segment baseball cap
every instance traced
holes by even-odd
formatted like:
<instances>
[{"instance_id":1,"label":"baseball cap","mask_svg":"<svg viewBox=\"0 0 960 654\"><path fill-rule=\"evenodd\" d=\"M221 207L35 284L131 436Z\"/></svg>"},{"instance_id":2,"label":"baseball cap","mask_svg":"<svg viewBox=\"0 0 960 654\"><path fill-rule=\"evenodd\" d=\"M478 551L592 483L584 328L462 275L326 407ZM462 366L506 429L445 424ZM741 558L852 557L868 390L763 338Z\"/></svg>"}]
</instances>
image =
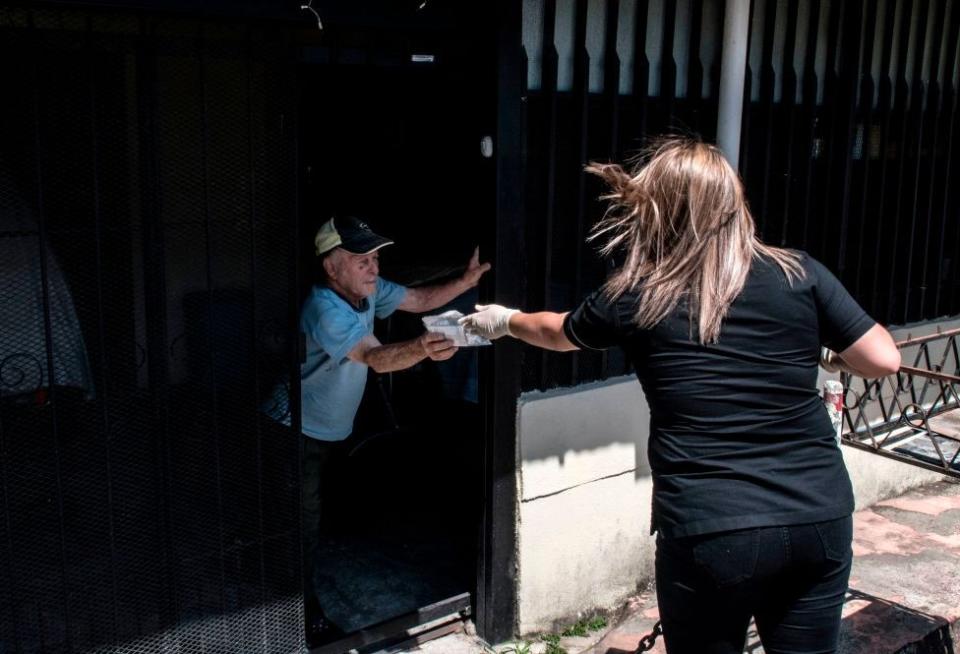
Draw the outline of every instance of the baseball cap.
<instances>
[{"instance_id":1,"label":"baseball cap","mask_svg":"<svg viewBox=\"0 0 960 654\"><path fill-rule=\"evenodd\" d=\"M349 253L361 255L368 254L394 242L373 232L366 223L353 216L333 217L321 226L315 237L316 255L321 255L337 247L341 247Z\"/></svg>"}]
</instances>

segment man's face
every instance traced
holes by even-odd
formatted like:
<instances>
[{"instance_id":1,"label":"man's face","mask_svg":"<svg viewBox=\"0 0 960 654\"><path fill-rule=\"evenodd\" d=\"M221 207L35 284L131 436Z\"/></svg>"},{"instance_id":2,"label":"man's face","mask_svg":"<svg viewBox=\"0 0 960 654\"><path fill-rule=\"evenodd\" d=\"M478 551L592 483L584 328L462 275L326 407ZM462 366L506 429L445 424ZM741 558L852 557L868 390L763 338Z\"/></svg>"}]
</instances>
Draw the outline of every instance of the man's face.
<instances>
[{"instance_id":1,"label":"man's face","mask_svg":"<svg viewBox=\"0 0 960 654\"><path fill-rule=\"evenodd\" d=\"M379 272L379 257L378 252L362 255L353 254L339 249L333 262L333 269L329 279L338 291L354 303L358 303L363 299L373 294L376 290L376 284Z\"/></svg>"}]
</instances>

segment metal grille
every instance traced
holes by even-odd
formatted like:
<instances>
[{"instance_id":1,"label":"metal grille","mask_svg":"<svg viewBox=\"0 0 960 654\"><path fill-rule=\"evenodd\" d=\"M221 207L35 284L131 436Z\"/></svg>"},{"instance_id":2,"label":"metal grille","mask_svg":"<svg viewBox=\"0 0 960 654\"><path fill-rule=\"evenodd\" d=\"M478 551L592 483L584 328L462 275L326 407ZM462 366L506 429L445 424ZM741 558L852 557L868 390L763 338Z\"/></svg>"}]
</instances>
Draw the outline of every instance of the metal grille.
<instances>
[{"instance_id":1,"label":"metal grille","mask_svg":"<svg viewBox=\"0 0 960 654\"><path fill-rule=\"evenodd\" d=\"M741 161L742 172L762 236L768 243L805 249L832 269L868 312L885 323L899 324L960 313L960 189L949 183L958 164L957 93L960 80L960 9L953 1L877 0L870 2L803 0L754 0L751 9L751 29ZM528 0L524 4L524 44L528 62L525 113L525 174L528 256L528 306L567 310L603 278L603 266L582 239L603 208L594 201L601 189L580 171L587 160L622 160L649 135L674 130L698 132L706 141L714 138L723 3L674 0ZM620 353L561 355L527 350L524 361L523 390L574 384L628 371Z\"/></svg>"},{"instance_id":2,"label":"metal grille","mask_svg":"<svg viewBox=\"0 0 960 654\"><path fill-rule=\"evenodd\" d=\"M302 646L297 433L259 418L259 404L276 382L297 384L297 360L286 335L296 332L296 226L292 62L285 30L277 26L61 9L36 10L0 6L0 67L6 90L0 113L0 612L0 652L293 652Z\"/></svg>"},{"instance_id":3,"label":"metal grille","mask_svg":"<svg viewBox=\"0 0 960 654\"><path fill-rule=\"evenodd\" d=\"M960 402L960 328L897 342L905 362L896 374L881 379L861 379L845 374L843 379L845 388L842 443L891 458L923 467L960 479L960 440L957 436Z\"/></svg>"},{"instance_id":4,"label":"metal grille","mask_svg":"<svg viewBox=\"0 0 960 654\"><path fill-rule=\"evenodd\" d=\"M954 179L958 162L957 95L960 66L960 7L953 1L875 0L868 2L787 1L757 0L753 1L748 105L745 109L742 172L765 241L805 249L832 268L870 314L883 322L897 324L960 313L960 275L957 264L960 253L960 196Z\"/></svg>"},{"instance_id":5,"label":"metal grille","mask_svg":"<svg viewBox=\"0 0 960 654\"><path fill-rule=\"evenodd\" d=\"M603 189L581 171L588 160L621 161L642 145L645 135L673 131L696 132L711 140L715 134L723 11L722 1L676 2L665 0L530 0L524 3L524 42L528 65L525 111L525 176L528 255L527 266L527 306L565 311L602 282L606 270L592 248L583 242L590 227L601 215L604 207L595 200ZM619 349L601 353L580 352L562 355L527 348L524 352L523 390L542 389L598 379L627 372L630 366Z\"/></svg>"}]
</instances>

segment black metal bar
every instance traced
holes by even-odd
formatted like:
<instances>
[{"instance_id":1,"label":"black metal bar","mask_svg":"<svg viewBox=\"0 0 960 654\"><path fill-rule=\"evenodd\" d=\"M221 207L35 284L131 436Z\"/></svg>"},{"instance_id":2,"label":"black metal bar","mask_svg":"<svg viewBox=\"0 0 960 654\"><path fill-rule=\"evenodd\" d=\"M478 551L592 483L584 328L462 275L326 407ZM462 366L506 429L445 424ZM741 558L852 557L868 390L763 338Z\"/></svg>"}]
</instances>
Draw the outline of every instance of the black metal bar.
<instances>
[{"instance_id":1,"label":"black metal bar","mask_svg":"<svg viewBox=\"0 0 960 654\"><path fill-rule=\"evenodd\" d=\"M816 56L822 0L811 2L811 13L808 28L806 58L805 56L802 90L803 97L802 101L803 115L807 122L804 157L806 162L804 173L803 217L800 247L806 249L809 242L809 229L812 216L815 156L818 107L817 103L818 81L816 69Z\"/></svg>"},{"instance_id":2,"label":"black metal bar","mask_svg":"<svg viewBox=\"0 0 960 654\"><path fill-rule=\"evenodd\" d=\"M953 72L952 67L948 65L946 75L946 86L949 90L950 112L946 157L945 180L951 180L953 169L954 146L958 132L956 128L958 119L958 90L953 87ZM950 209L951 199L956 196L954 185L947 183L944 190L943 199L943 207L941 215L940 244L937 260L940 267L945 265L944 255L948 236L947 227L950 222ZM941 315L941 297L946 274L955 274L952 270L940 271L937 281L934 305L934 315ZM951 31L952 37L948 43L956 43L960 38L957 29L960 22L960 7L954 7ZM958 242L952 252L960 252L960 242ZM958 264L954 259L952 264L955 269ZM958 46L953 46L952 53L956 52Z\"/></svg>"},{"instance_id":3,"label":"black metal bar","mask_svg":"<svg viewBox=\"0 0 960 654\"><path fill-rule=\"evenodd\" d=\"M674 119L674 108L676 95L677 66L674 54L675 46L675 34L678 8L676 0L664 0L663 7L664 16L662 38L661 75L660 97L664 108L665 124L668 130L675 128Z\"/></svg>"},{"instance_id":4,"label":"black metal bar","mask_svg":"<svg viewBox=\"0 0 960 654\"><path fill-rule=\"evenodd\" d=\"M558 55L555 42L556 0L545 0L543 36L542 44L543 54L542 92L547 108L547 125L546 132L548 140L546 158L546 204L543 219L543 232L544 262L542 276L542 301L545 308L551 306L551 286L553 265L553 237L557 197L557 163L559 135L558 130ZM539 352L540 380L539 388L546 388L549 381L549 352L545 350Z\"/></svg>"},{"instance_id":5,"label":"black metal bar","mask_svg":"<svg viewBox=\"0 0 960 654\"><path fill-rule=\"evenodd\" d=\"M881 254L888 231L885 227L886 200L889 163L890 158L888 154L891 117L895 83L890 77L890 67L895 36L894 29L894 20L896 13L896 0L887 0L883 39L881 43L881 73L879 82L878 103L880 126L879 156L880 160L880 176L877 195L877 211L879 226L874 235L875 241L873 256L874 266L870 296L871 300L869 310L874 315L880 316L879 290L880 286Z\"/></svg>"},{"instance_id":6,"label":"black metal bar","mask_svg":"<svg viewBox=\"0 0 960 654\"><path fill-rule=\"evenodd\" d=\"M907 251L906 284L904 299L903 322L908 322L912 317L910 305L914 272L915 243L916 245L920 196L921 174L924 159L923 152L924 139L926 124L925 89L922 77L924 53L928 46L926 37L929 11L935 11L939 3L921 3L917 31L911 110L917 117L916 124L916 159L913 180L909 243Z\"/></svg>"},{"instance_id":7,"label":"black metal bar","mask_svg":"<svg viewBox=\"0 0 960 654\"><path fill-rule=\"evenodd\" d=\"M159 98L158 86L156 21L141 16L139 48L136 53L136 78L140 85L137 89L140 146L149 155L140 157L141 208L144 226L142 237L143 256L144 304L147 344L148 382L154 415L152 423L157 426L156 451L161 487L159 511L164 544L164 567L169 588L166 620L172 624L179 616L177 593L179 575L175 564L176 556L172 539L173 518L170 504L172 491L171 472L169 390L169 370L166 357L168 342L165 272L165 247L162 220L162 183L158 154L156 126Z\"/></svg>"},{"instance_id":8,"label":"black metal bar","mask_svg":"<svg viewBox=\"0 0 960 654\"><path fill-rule=\"evenodd\" d=\"M773 46L778 5L776 2L766 2L764 20L759 93L762 110L760 123L764 141L763 162L760 173L762 177L761 191L755 217L759 231L767 238L766 230L768 222L773 219L769 206L769 195L774 135L774 104L776 71L774 62Z\"/></svg>"},{"instance_id":9,"label":"black metal bar","mask_svg":"<svg viewBox=\"0 0 960 654\"><path fill-rule=\"evenodd\" d=\"M842 140L839 141L843 155L843 179L841 189L841 217L837 253L837 276L844 280L846 265L846 252L850 221L853 166L853 144L855 129L857 102L856 84L859 70L859 58L864 31L863 18L864 4L849 2L845 6L845 13L843 17L844 41L841 56L840 82L843 90L837 99L845 102L844 131Z\"/></svg>"},{"instance_id":10,"label":"black metal bar","mask_svg":"<svg viewBox=\"0 0 960 654\"><path fill-rule=\"evenodd\" d=\"M693 2L691 8L690 37L689 44L687 74L688 83L687 88L687 95L688 101L693 111L693 128L698 134L702 133L702 89L704 70L701 55L703 2Z\"/></svg>"},{"instance_id":11,"label":"black metal bar","mask_svg":"<svg viewBox=\"0 0 960 654\"><path fill-rule=\"evenodd\" d=\"M199 98L201 109L201 167L203 172L202 197L203 229L204 233L205 279L208 300L207 313L207 353L209 358L210 410L214 441L214 462L215 468L214 483L216 492L218 547L220 579L219 599L220 603L220 614L216 619L225 620L226 600L225 596L226 578L224 543L225 538L221 449L222 445L219 417L219 396L217 386L215 351L213 336L215 321L213 313L215 302L212 262L209 186L209 140L207 79L205 41L205 24L201 23L197 39L199 75Z\"/></svg>"},{"instance_id":12,"label":"black metal bar","mask_svg":"<svg viewBox=\"0 0 960 654\"><path fill-rule=\"evenodd\" d=\"M109 371L106 356L107 340L105 336L103 282L104 260L102 250L101 190L99 145L100 141L97 105L96 82L96 64L93 50L91 16L86 14L86 45L89 98L91 154L91 180L94 215L95 258L97 302L97 329L101 372L101 383L97 400L101 408L102 430L104 447L110 556L110 579L112 595L113 621L113 634L116 639L119 623L119 593L117 583L117 554L114 510L113 472L109 407L110 390L108 381Z\"/></svg>"},{"instance_id":13,"label":"black metal bar","mask_svg":"<svg viewBox=\"0 0 960 654\"><path fill-rule=\"evenodd\" d=\"M480 635L489 642L502 642L512 637L516 626L516 522L517 518L516 449L517 445L516 418L517 399L520 395L521 349L515 341L481 354L481 381L481 402L484 409L484 512L480 530L480 558L478 567L477 624ZM526 68L521 39L522 23L521 4L512 0L499 0L496 4L497 121L496 190L495 270L508 270L508 266L521 266L524 261L525 244L522 230L518 229L524 219L524 195L522 183L522 113L520 109L525 86ZM496 275L493 281L493 298L516 307L524 295L522 275L504 273Z\"/></svg>"},{"instance_id":14,"label":"black metal bar","mask_svg":"<svg viewBox=\"0 0 960 654\"><path fill-rule=\"evenodd\" d=\"M952 276L951 282L952 286L952 290L950 294L950 302L949 306L944 308L946 312L955 313L960 312L960 266L957 261L954 261L951 272L949 271ZM953 239L952 252L960 252L960 226L958 226L958 215L960 211L955 203L952 210L953 214L953 219L949 223L954 232ZM954 121L954 128L960 117L960 112L956 108L957 100L955 97ZM956 201L960 196L960 189L953 187L951 190ZM960 151L960 143L954 140L953 147L954 152ZM954 129L954 137L960 142L960 129ZM955 90L955 94L959 92Z\"/></svg>"},{"instance_id":15,"label":"black metal bar","mask_svg":"<svg viewBox=\"0 0 960 654\"><path fill-rule=\"evenodd\" d=\"M646 52L646 44L647 24L649 12L649 0L637 0L635 7L634 24L634 55L633 78L633 96L640 99L637 109L637 119L638 135L645 136L648 116L650 62Z\"/></svg>"},{"instance_id":16,"label":"black metal bar","mask_svg":"<svg viewBox=\"0 0 960 654\"><path fill-rule=\"evenodd\" d=\"M588 0L577 0L576 4L574 76L572 96L575 100L577 130L579 134L577 153L577 199L575 219L574 276L574 300L579 299L582 286L583 251L586 193L586 174L583 169L587 161L588 138L590 129L589 118L589 72L590 58L586 46ZM575 351L570 358L571 366L571 382L578 382L580 355Z\"/></svg>"},{"instance_id":17,"label":"black metal bar","mask_svg":"<svg viewBox=\"0 0 960 654\"><path fill-rule=\"evenodd\" d=\"M257 334L257 308L258 252L256 247L258 214L257 209L257 172L255 148L256 137L254 127L252 94L252 71L254 54L250 27L248 26L245 35L247 51L245 66L245 87L248 152L248 200L250 207L250 283L251 287L250 320L250 340L253 374L253 402L259 401L261 392ZM260 595L260 627L262 638L266 638L267 628L266 608L268 600L266 588L267 577L263 538L265 521L264 517L263 450L261 424L259 419L255 417L252 427L256 444L256 479L257 491L258 559Z\"/></svg>"},{"instance_id":18,"label":"black metal bar","mask_svg":"<svg viewBox=\"0 0 960 654\"><path fill-rule=\"evenodd\" d=\"M822 202L819 212L819 219L821 230L818 254L823 260L827 260L834 222L832 212L834 208L833 193L836 162L838 158L846 159L843 149L847 143L842 137L841 106L844 89L836 66L842 38L845 38L844 29L847 25L845 18L845 7L838 7L831 12L828 23L826 67L824 83L825 113L827 118L825 146L826 162L818 171L822 176L823 190L816 195Z\"/></svg>"},{"instance_id":19,"label":"black metal bar","mask_svg":"<svg viewBox=\"0 0 960 654\"><path fill-rule=\"evenodd\" d=\"M954 261L952 268L952 291L950 295L950 302L949 307L945 307L945 311L952 313L960 312L960 266L960 262ZM960 227L957 225L960 212L955 207L953 220L948 221L954 231L954 239L952 252L960 252ZM954 109L953 126L956 127L957 120L960 120L960 112L956 107L958 101L955 97L954 102ZM956 200L960 191L953 184L951 190ZM960 129L954 129L954 137L960 141ZM954 142L954 152L960 151L960 143ZM955 89L954 92L956 97L959 90Z\"/></svg>"},{"instance_id":20,"label":"black metal bar","mask_svg":"<svg viewBox=\"0 0 960 654\"><path fill-rule=\"evenodd\" d=\"M907 108L909 93L907 82L907 63L906 50L910 32L910 17L913 7L911 0L901 0L902 12L908 19L900 21L900 37L898 41L900 58L897 64L896 78L894 84L892 113L898 114L899 122L895 129L894 141L898 157L893 201L886 203L892 211L889 222L891 239L889 251L884 259L890 262L887 279L887 293L884 322L890 323L893 319L893 306L896 295L897 253L900 243L900 230L898 222L903 194L904 177L906 168L905 152L909 119Z\"/></svg>"},{"instance_id":21,"label":"black metal bar","mask_svg":"<svg viewBox=\"0 0 960 654\"><path fill-rule=\"evenodd\" d=\"M2 558L8 583L7 591L9 599L8 606L10 623L13 636L13 646L16 653L21 652L21 644L19 622L17 618L17 607L23 605L19 598L21 591L15 580L13 566L13 527L11 518L10 491L8 482L10 474L8 462L7 438L3 413L3 404L0 402L0 492L2 492L5 544L7 555ZM6 37L6 29L0 29L0 36Z\"/></svg>"},{"instance_id":22,"label":"black metal bar","mask_svg":"<svg viewBox=\"0 0 960 654\"><path fill-rule=\"evenodd\" d=\"M789 0L787 7L787 20L782 81L782 98L781 105L785 107L787 115L786 142L784 157L785 167L783 177L783 195L780 246L786 246L788 242L789 224L791 208L790 196L793 184L793 172L796 116L797 108L797 83L798 79L794 65L796 50L796 40L799 16L799 0Z\"/></svg>"},{"instance_id":23,"label":"black metal bar","mask_svg":"<svg viewBox=\"0 0 960 654\"><path fill-rule=\"evenodd\" d=\"M739 147L739 153L738 170L745 183L750 179L751 171L749 152L751 148L752 127L754 122L752 101L753 93L753 70L749 56L755 36L753 27L754 15L757 6L757 2L749 2L748 35L746 47L747 55L745 63L744 90L743 88L741 119L741 133ZM718 80L716 97L719 97L719 82ZM720 57L722 62L722 46Z\"/></svg>"},{"instance_id":24,"label":"black metal bar","mask_svg":"<svg viewBox=\"0 0 960 654\"><path fill-rule=\"evenodd\" d=\"M288 269L287 318L287 333L294 338L287 338L287 349L288 401L290 409L291 436L297 439L296 478L297 487L302 489L302 477L304 457L304 437L302 433L302 405L300 369L301 357L306 351L303 333L300 328L300 306L299 287L301 278L302 266L298 253L300 244L301 190L300 165L300 132L299 109L302 105L298 85L289 120L286 114L281 114L279 130L285 150L289 156L290 166L287 177L290 186L286 189L291 202L289 239L288 244L291 262ZM303 539L300 535L304 533L302 504L303 498L301 493L297 493L298 502L297 513L297 583L300 590L301 611L307 591L303 566L305 555ZM300 642L305 641L306 629L304 624Z\"/></svg>"},{"instance_id":25,"label":"black metal bar","mask_svg":"<svg viewBox=\"0 0 960 654\"><path fill-rule=\"evenodd\" d=\"M903 199L906 168L906 150L907 132L910 121L910 115L907 107L909 94L907 82L907 64L906 49L910 33L910 19L913 9L912 0L903 0L903 14L906 18L901 20L900 59L895 90L894 107L902 112L897 151L899 156L897 179L896 199L893 204L892 239L889 263L888 293L885 322L892 322L898 277L897 260L897 251L899 247L900 231L897 221L901 213L901 204Z\"/></svg>"},{"instance_id":26,"label":"black metal bar","mask_svg":"<svg viewBox=\"0 0 960 654\"><path fill-rule=\"evenodd\" d=\"M929 193L923 254L920 259L922 270L920 306L918 317L922 318L927 315L925 311L928 287L928 274L932 268L938 274L934 282L938 288L939 272L943 263L943 235L941 226L940 243L940 258L931 264L929 257L931 238L934 232L934 214L936 206L936 195L942 195L943 206L947 203L949 180L949 160L945 155L946 174L942 176L936 174L937 152L940 148L940 139L945 106L945 88L951 88L951 66L944 66L944 86L940 86L939 67L941 56L950 52L949 46L954 40L957 13L957 7L952 7L949 17L945 14L940 24L945 26L943 33L937 40L936 48L932 50L931 63L931 78L928 99L928 106L935 104L935 113L930 150L931 168L929 178ZM944 193L938 194L937 190L941 185ZM935 305L938 293L933 292ZM949 135L949 123L946 128ZM949 141L947 147L949 153Z\"/></svg>"},{"instance_id":27,"label":"black metal bar","mask_svg":"<svg viewBox=\"0 0 960 654\"><path fill-rule=\"evenodd\" d=\"M60 568L65 641L67 651L72 650L70 616L67 553L61 452L60 447L59 423L56 381L53 353L52 327L48 263L47 259L48 243L46 216L43 162L44 145L41 127L39 85L43 77L39 73L38 61L40 57L35 47L39 40L36 29L34 11L28 12L28 26L34 45L30 59L34 82L31 86L33 117L33 138L36 155L36 196L38 235L38 248L41 277L41 286L46 372L51 410L52 446L56 483L56 497L60 543Z\"/></svg>"},{"instance_id":28,"label":"black metal bar","mask_svg":"<svg viewBox=\"0 0 960 654\"><path fill-rule=\"evenodd\" d=\"M876 86L872 74L872 63L878 39L880 40L879 47L883 48L882 34L877 31L878 9L876 2L869 2L867 6L867 13L864 21L863 66L859 94L862 137L862 159L863 177L861 181L859 202L860 206L858 224L861 229L861 234L857 241L856 267L852 287L854 296L860 295L864 264L864 252L867 241L865 228L868 223L868 207L871 202L871 170L873 170L870 144L874 120L874 95Z\"/></svg>"},{"instance_id":29,"label":"black metal bar","mask_svg":"<svg viewBox=\"0 0 960 654\"><path fill-rule=\"evenodd\" d=\"M607 151L607 158L611 161L620 161L622 158L619 145L620 141L620 99L619 88L621 67L617 50L619 9L619 0L607 0L604 33L605 43L604 66L604 98L609 117ZM608 351L604 350L601 354L601 378L606 379L609 375L609 358Z\"/></svg>"},{"instance_id":30,"label":"black metal bar","mask_svg":"<svg viewBox=\"0 0 960 654\"><path fill-rule=\"evenodd\" d=\"M8 556L4 558L7 578L10 584L8 592L10 600L8 608L10 613L10 623L13 631L14 647L15 652L21 652L21 641L19 631L19 622L17 618L17 607L21 605L18 601L19 589L14 580L13 571L12 555L14 550L12 534L13 534L13 526L11 522L11 509L9 499L9 470L7 464L7 455L2 431L0 431L0 481L2 481L5 539Z\"/></svg>"},{"instance_id":31,"label":"black metal bar","mask_svg":"<svg viewBox=\"0 0 960 654\"><path fill-rule=\"evenodd\" d=\"M711 68L711 79L707 98L719 101L719 92L722 63L722 45L715 54ZM722 34L726 5L726 0L717 0L717 16L719 20L715 23L713 27L718 35ZM745 96L744 106L748 106L748 96ZM712 132L715 137L716 125L712 125ZM749 29L748 32L748 42L746 48L749 54ZM752 16L752 7L748 14ZM748 16L748 25L750 20Z\"/></svg>"},{"instance_id":32,"label":"black metal bar","mask_svg":"<svg viewBox=\"0 0 960 654\"><path fill-rule=\"evenodd\" d=\"M603 94L609 113L607 156L610 161L619 161L621 157L620 144L620 116L619 91L621 64L617 50L619 9L619 0L607 0L606 7L604 34L605 43L604 64L604 85Z\"/></svg>"}]
</instances>

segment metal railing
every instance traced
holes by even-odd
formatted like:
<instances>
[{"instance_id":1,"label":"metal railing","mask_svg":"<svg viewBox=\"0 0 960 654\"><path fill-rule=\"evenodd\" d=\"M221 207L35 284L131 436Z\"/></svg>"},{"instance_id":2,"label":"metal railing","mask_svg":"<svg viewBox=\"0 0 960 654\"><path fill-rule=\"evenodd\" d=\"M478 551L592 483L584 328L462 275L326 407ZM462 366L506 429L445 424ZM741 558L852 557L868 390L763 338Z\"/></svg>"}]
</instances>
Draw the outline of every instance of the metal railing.
<instances>
[{"instance_id":1,"label":"metal railing","mask_svg":"<svg viewBox=\"0 0 960 654\"><path fill-rule=\"evenodd\" d=\"M896 374L877 379L863 379L844 374L842 378L845 392L841 440L844 444L960 479L960 429L949 427L953 415L947 415L960 407L960 328L897 342L904 361L912 361L909 365L903 364Z\"/></svg>"}]
</instances>

